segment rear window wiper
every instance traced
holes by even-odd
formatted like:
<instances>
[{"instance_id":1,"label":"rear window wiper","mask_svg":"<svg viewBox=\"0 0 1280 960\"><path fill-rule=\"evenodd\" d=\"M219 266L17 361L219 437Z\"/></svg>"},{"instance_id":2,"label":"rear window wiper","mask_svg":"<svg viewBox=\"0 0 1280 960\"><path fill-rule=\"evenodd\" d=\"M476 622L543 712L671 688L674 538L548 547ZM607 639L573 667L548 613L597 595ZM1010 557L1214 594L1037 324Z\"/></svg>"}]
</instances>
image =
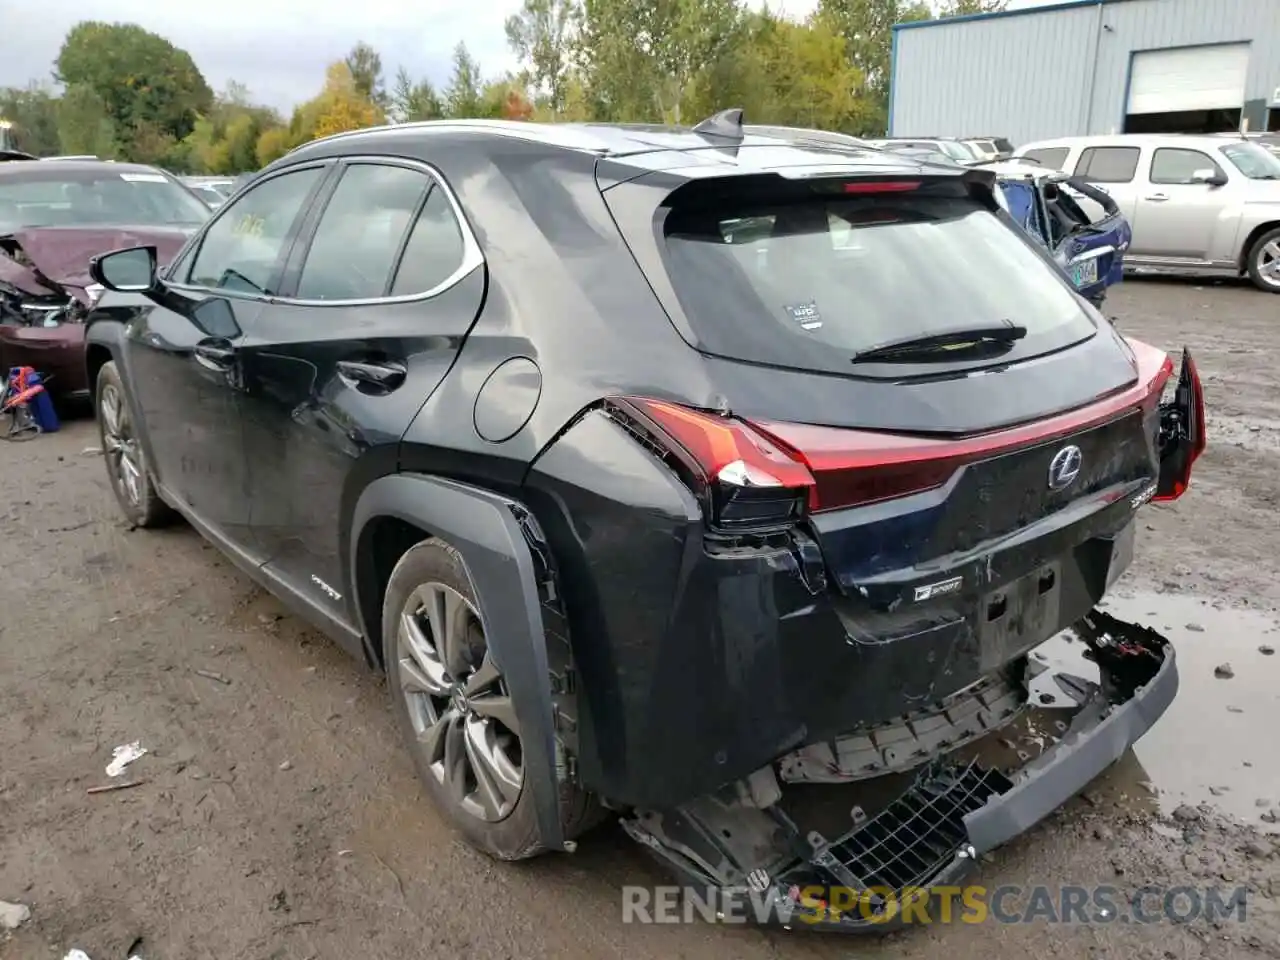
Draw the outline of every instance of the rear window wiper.
<instances>
[{"instance_id":1,"label":"rear window wiper","mask_svg":"<svg viewBox=\"0 0 1280 960\"><path fill-rule=\"evenodd\" d=\"M910 361L926 362L949 360L958 353L981 349L1008 347L1028 334L1027 328L1006 322L1002 325L967 328L887 342L856 353L851 359L851 363Z\"/></svg>"}]
</instances>

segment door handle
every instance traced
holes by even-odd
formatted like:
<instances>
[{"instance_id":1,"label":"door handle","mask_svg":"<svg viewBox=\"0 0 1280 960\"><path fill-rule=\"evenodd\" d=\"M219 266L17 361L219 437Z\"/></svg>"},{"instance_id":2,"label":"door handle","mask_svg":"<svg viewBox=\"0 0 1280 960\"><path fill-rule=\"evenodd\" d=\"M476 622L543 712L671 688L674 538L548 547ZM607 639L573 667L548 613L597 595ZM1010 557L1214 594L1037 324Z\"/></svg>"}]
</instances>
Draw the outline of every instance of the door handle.
<instances>
[{"instance_id":1,"label":"door handle","mask_svg":"<svg viewBox=\"0 0 1280 960\"><path fill-rule=\"evenodd\" d=\"M1168 195L1160 193L1146 196L1144 200L1151 202L1164 202L1169 199Z\"/></svg>"},{"instance_id":2,"label":"door handle","mask_svg":"<svg viewBox=\"0 0 1280 960\"><path fill-rule=\"evenodd\" d=\"M358 388L372 388L377 392L389 392L399 387L406 380L407 370L403 364L392 361L357 361L343 360L336 364L338 375L350 385Z\"/></svg>"},{"instance_id":3,"label":"door handle","mask_svg":"<svg viewBox=\"0 0 1280 960\"><path fill-rule=\"evenodd\" d=\"M222 371L227 370L235 360L236 353L233 347L223 341L204 341L196 344L193 351L196 360L207 368Z\"/></svg>"}]
</instances>

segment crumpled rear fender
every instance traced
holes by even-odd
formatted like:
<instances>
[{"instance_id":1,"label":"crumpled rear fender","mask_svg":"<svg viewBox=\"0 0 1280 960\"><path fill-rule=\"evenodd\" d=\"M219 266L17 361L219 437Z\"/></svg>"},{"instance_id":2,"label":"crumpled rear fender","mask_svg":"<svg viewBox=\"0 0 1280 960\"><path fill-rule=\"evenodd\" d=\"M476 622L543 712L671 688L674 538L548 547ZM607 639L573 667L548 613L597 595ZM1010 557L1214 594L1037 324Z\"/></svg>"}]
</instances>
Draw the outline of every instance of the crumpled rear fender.
<instances>
[{"instance_id":1,"label":"crumpled rear fender","mask_svg":"<svg viewBox=\"0 0 1280 960\"><path fill-rule=\"evenodd\" d=\"M351 515L349 553L355 605L367 642L380 646L381 628L364 613L371 608L368 593L377 586L369 577L368 550L372 521L385 516L405 521L447 542L460 552L474 589L490 652L501 670L513 700L521 730L525 784L533 790L542 843L550 850L563 849L549 666L534 561L520 524L532 518L517 501L476 487L422 474L395 474L372 481L359 495Z\"/></svg>"}]
</instances>

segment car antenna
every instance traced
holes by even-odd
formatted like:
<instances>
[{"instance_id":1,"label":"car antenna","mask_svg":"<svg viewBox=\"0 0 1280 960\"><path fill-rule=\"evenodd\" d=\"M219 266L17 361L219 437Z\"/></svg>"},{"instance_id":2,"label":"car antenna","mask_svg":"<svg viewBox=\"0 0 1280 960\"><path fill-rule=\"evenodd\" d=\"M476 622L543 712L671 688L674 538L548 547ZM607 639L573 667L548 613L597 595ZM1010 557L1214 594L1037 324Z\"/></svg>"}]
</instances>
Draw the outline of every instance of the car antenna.
<instances>
[{"instance_id":1,"label":"car antenna","mask_svg":"<svg viewBox=\"0 0 1280 960\"><path fill-rule=\"evenodd\" d=\"M713 149L736 159L739 150L745 138L745 132L743 128L743 110L739 108L731 108L717 113L695 125L692 129L694 133L713 142Z\"/></svg>"},{"instance_id":2,"label":"car antenna","mask_svg":"<svg viewBox=\"0 0 1280 960\"><path fill-rule=\"evenodd\" d=\"M740 108L731 108L719 112L695 125L691 130L701 136L733 140L741 142L744 138L743 121L744 111Z\"/></svg>"}]
</instances>

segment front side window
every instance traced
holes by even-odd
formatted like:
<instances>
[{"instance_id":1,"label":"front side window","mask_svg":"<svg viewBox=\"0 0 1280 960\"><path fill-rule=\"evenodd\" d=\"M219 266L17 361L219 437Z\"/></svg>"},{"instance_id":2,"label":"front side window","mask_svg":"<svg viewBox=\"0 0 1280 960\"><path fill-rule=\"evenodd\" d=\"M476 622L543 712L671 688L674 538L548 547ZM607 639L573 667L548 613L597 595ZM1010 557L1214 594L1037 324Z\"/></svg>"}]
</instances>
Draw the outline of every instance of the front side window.
<instances>
[{"instance_id":1,"label":"front side window","mask_svg":"<svg viewBox=\"0 0 1280 960\"><path fill-rule=\"evenodd\" d=\"M1242 175L1251 180L1280 180L1280 155L1249 141L1225 145L1220 148L1221 152Z\"/></svg>"},{"instance_id":2,"label":"front side window","mask_svg":"<svg viewBox=\"0 0 1280 960\"><path fill-rule=\"evenodd\" d=\"M1092 335L1095 328L1059 271L1034 250L1018 230L968 196L930 194L927 187L914 193L889 193L860 196L821 196L773 204L751 195L675 208L666 217L664 252L668 275L703 350L731 358L807 370L853 374L852 357L888 341L1006 323L1028 328L1010 359L1066 346Z\"/></svg>"},{"instance_id":3,"label":"front side window","mask_svg":"<svg viewBox=\"0 0 1280 960\"><path fill-rule=\"evenodd\" d=\"M1197 150L1178 148L1160 148L1155 151L1152 161L1150 179L1152 183L1178 185L1196 184L1195 174L1207 171L1214 175L1221 175L1222 171L1209 155Z\"/></svg>"},{"instance_id":4,"label":"front side window","mask_svg":"<svg viewBox=\"0 0 1280 960\"><path fill-rule=\"evenodd\" d=\"M1088 181L1102 183L1127 183L1133 180L1141 151L1136 147L1093 147L1083 150L1074 172Z\"/></svg>"},{"instance_id":5,"label":"front side window","mask_svg":"<svg viewBox=\"0 0 1280 960\"><path fill-rule=\"evenodd\" d=\"M391 273L413 217L431 185L431 179L422 172L404 167L357 163L347 168L322 216L308 250L295 296L305 300L360 300L386 296Z\"/></svg>"},{"instance_id":6,"label":"front side window","mask_svg":"<svg viewBox=\"0 0 1280 960\"><path fill-rule=\"evenodd\" d=\"M312 191L325 171L321 168L310 168L279 175L263 182L231 204L223 207L201 241L186 280L191 285L262 295L275 295L274 285L281 275L294 224Z\"/></svg>"}]
</instances>

